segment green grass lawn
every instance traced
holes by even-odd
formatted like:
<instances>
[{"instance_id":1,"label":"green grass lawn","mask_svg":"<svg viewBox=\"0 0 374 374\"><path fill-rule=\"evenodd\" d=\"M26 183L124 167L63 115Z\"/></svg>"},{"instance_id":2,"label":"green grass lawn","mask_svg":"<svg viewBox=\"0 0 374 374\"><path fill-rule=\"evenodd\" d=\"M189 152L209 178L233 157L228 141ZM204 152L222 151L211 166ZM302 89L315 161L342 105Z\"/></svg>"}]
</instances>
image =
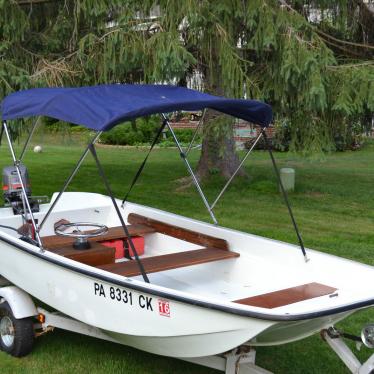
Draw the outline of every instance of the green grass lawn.
<instances>
[{"instance_id":1,"label":"green grass lawn","mask_svg":"<svg viewBox=\"0 0 374 374\"><path fill-rule=\"evenodd\" d=\"M374 144L370 144L360 151L330 154L322 160L308 160L286 154L275 154L280 167L287 166L296 168L296 191L289 196L306 246L311 248L374 265ZM0 373L6 373L208 373L216 373L216 371L168 358L152 355L130 348L62 331L56 331L39 339L32 354L22 359L15 359L0 352ZM215 211L219 223L224 226L292 243L297 243L286 208L278 191L276 181L268 155L258 150L246 162L249 178L238 178L219 202ZM209 216L193 186L184 188L180 181L187 173L175 149L155 149L129 200L199 219L209 221ZM344 373L348 372L318 335L299 342L276 347L259 348L257 352L257 364L278 373ZM28 153L25 162L29 168L33 192L37 195L50 194L59 190L82 152L82 147L54 145L45 147L42 154ZM123 197L134 174L145 155L145 149L99 148L98 152L117 197ZM86 161L68 190L88 191L106 193L92 159L89 155ZM361 311L338 325L348 332L359 333L363 324L374 320L374 311ZM216 175L203 186L209 199L213 201L223 182ZM4 142L0 149L0 168L11 163ZM363 359L373 352L363 347L358 356ZM195 166L199 155L197 151L191 154L192 162Z\"/></svg>"}]
</instances>

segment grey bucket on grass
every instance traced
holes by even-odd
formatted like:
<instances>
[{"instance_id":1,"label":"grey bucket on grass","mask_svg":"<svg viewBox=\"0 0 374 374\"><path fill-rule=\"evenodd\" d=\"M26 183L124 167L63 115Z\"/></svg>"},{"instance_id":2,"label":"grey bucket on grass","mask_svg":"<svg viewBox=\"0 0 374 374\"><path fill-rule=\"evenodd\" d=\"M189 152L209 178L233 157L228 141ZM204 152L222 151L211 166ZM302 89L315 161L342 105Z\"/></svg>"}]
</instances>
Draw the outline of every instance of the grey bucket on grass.
<instances>
[{"instance_id":1,"label":"grey bucket on grass","mask_svg":"<svg viewBox=\"0 0 374 374\"><path fill-rule=\"evenodd\" d=\"M281 168L280 171L280 176L283 186L286 191L294 191L295 185L295 170L292 168ZM281 189L279 185L279 189L281 193Z\"/></svg>"}]
</instances>

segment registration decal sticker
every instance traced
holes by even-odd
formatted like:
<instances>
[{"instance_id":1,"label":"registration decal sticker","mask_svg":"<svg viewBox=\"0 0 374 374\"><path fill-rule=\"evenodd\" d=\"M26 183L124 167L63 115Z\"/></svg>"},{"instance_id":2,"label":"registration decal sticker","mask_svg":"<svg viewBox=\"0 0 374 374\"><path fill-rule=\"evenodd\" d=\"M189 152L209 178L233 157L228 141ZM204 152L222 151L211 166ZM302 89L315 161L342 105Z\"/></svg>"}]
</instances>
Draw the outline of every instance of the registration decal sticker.
<instances>
[{"instance_id":1,"label":"registration decal sticker","mask_svg":"<svg viewBox=\"0 0 374 374\"><path fill-rule=\"evenodd\" d=\"M162 316L169 317L170 317L170 306L169 301L161 299L158 299L159 314Z\"/></svg>"}]
</instances>

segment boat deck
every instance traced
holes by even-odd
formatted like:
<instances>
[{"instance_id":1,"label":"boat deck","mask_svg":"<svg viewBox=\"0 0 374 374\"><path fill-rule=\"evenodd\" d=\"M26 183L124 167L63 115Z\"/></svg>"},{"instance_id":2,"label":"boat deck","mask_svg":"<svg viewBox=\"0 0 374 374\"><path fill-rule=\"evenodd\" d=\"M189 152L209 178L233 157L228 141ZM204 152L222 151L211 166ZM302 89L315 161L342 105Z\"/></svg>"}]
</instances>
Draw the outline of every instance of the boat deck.
<instances>
[{"instance_id":1,"label":"boat deck","mask_svg":"<svg viewBox=\"0 0 374 374\"><path fill-rule=\"evenodd\" d=\"M225 260L233 260L241 255L229 250L229 246L226 240L162 222L136 214L132 213L128 217L128 229L131 237L159 233L200 246L200 248L159 255L152 255L140 256L143 266L147 274L154 273L153 281L161 285L165 280L169 283L171 278L175 288L183 290L186 286L180 281L178 276L172 276L174 270L185 268L191 274L199 270L194 266L204 264L215 263ZM90 239L91 248L87 250L75 250L72 245L75 239L55 235L43 237L43 243L48 250L60 255L114 274L130 277L139 277L141 273L137 261L131 259L115 260L115 248L104 246L99 242L126 238L123 228L119 226L109 228L108 234ZM317 282L310 282L305 284L282 288L272 292L264 292L247 297L240 296L249 294L238 285L231 284L239 290L212 292L223 294L227 293L226 297L231 301L238 304L269 309L277 308L318 297L334 294L336 288ZM221 281L215 282L217 288L227 288L227 284L223 285ZM234 298L236 294L240 298Z\"/></svg>"},{"instance_id":2,"label":"boat deck","mask_svg":"<svg viewBox=\"0 0 374 374\"><path fill-rule=\"evenodd\" d=\"M238 253L233 252L228 250L228 244L225 240L164 223L136 214L130 214L128 218L129 224L127 227L131 237L144 235L157 232L167 235L195 244L205 246L202 248L162 255L147 257L141 260L146 272L149 273L159 272L216 261L224 260L239 257ZM115 262L115 249L101 244L99 242L118 239L125 239L126 236L122 226L109 228L107 234L89 239L92 248L85 250L74 250L73 245L74 239L72 238L55 235L42 237L44 245L49 251L85 264L93 266L110 272L128 277L133 277L141 274L137 261L131 260L119 262Z\"/></svg>"}]
</instances>

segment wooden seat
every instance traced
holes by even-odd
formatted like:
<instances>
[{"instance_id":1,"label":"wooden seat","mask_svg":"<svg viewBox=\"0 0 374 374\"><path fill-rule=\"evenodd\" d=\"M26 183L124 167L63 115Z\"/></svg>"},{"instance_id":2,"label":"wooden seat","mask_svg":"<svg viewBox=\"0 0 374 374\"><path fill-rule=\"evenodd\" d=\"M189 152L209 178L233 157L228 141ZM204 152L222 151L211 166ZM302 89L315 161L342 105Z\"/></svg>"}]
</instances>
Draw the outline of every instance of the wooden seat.
<instances>
[{"instance_id":1,"label":"wooden seat","mask_svg":"<svg viewBox=\"0 0 374 374\"><path fill-rule=\"evenodd\" d=\"M56 248L72 246L75 239L67 237L55 235L48 236L42 237L43 246L49 249ZM126 236L122 226L109 228L107 233L104 235L102 235L89 239L90 242L96 242L125 238ZM138 224L128 225L127 227L129 231L130 236L141 236L148 233L154 233L155 229L149 226Z\"/></svg>"},{"instance_id":2,"label":"wooden seat","mask_svg":"<svg viewBox=\"0 0 374 374\"><path fill-rule=\"evenodd\" d=\"M98 242L116 239L127 238L122 226L115 227L109 228L106 234L91 238L89 240L91 248L87 250L77 250L73 248L74 238L55 235L42 237L43 246L49 251L88 265L95 266L113 263L115 262L115 248L103 246ZM136 224L127 226L130 236L137 236L155 232L155 230L149 226L139 225Z\"/></svg>"},{"instance_id":3,"label":"wooden seat","mask_svg":"<svg viewBox=\"0 0 374 374\"><path fill-rule=\"evenodd\" d=\"M209 248L214 248L222 250L229 250L229 246L226 240L214 237L180 227L168 224L143 216L134 213L130 213L128 217L128 222L134 225L139 225L146 226L153 229L157 232L167 235L189 242Z\"/></svg>"},{"instance_id":4,"label":"wooden seat","mask_svg":"<svg viewBox=\"0 0 374 374\"><path fill-rule=\"evenodd\" d=\"M71 259L88 265L95 266L107 264L114 263L115 259L115 249L113 248L104 246L99 243L95 242L91 242L91 248L86 250L78 250L74 249L72 245L50 248L47 250L54 253Z\"/></svg>"},{"instance_id":5,"label":"wooden seat","mask_svg":"<svg viewBox=\"0 0 374 374\"><path fill-rule=\"evenodd\" d=\"M255 296L234 301L236 303L252 306L270 309L279 307L310 299L334 293L338 289L318 283L314 282L299 286L293 287Z\"/></svg>"},{"instance_id":6,"label":"wooden seat","mask_svg":"<svg viewBox=\"0 0 374 374\"><path fill-rule=\"evenodd\" d=\"M171 254L143 258L141 261L147 274L169 270L178 268L200 264L239 257L239 254L234 252L212 248L205 248L196 250L180 252ZM109 264L98 266L96 267L110 272L128 277L136 276L141 274L138 264L135 260L119 263Z\"/></svg>"},{"instance_id":7,"label":"wooden seat","mask_svg":"<svg viewBox=\"0 0 374 374\"><path fill-rule=\"evenodd\" d=\"M128 216L128 222L131 223L127 227L131 236L141 236L145 234L158 232L164 234L183 240L206 247L201 249L156 256L141 259L143 265L147 274L210 262L238 257L238 253L229 251L228 244L225 240L161 222L139 215L133 213ZM114 227L109 229L107 234L89 239L91 245L91 249L83 251L76 251L72 246L75 239L56 235L42 237L43 244L46 249L58 254L98 268L129 277L141 275L138 265L136 261L128 261L119 263L115 263L115 249L106 247L97 242L125 238L126 236L122 226Z\"/></svg>"}]
</instances>

